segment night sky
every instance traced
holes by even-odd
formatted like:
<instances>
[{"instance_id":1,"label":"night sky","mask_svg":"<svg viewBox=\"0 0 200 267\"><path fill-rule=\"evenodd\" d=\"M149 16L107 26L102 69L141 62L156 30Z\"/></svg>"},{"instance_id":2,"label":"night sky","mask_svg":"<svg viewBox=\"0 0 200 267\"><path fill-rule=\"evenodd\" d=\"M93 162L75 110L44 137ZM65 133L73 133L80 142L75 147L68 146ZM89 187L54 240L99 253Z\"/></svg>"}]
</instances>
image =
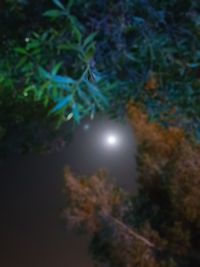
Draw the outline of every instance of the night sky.
<instances>
[{"instance_id":1,"label":"night sky","mask_svg":"<svg viewBox=\"0 0 200 267\"><path fill-rule=\"evenodd\" d=\"M131 192L135 191L136 185L135 180L136 176L135 165L135 160L136 146L133 134L131 129L127 123L118 123L101 116L97 116L93 121L89 119L84 120L77 128L69 145L60 151L49 154L40 155L32 154L21 156L12 156L4 162L0 164L0 173L1 183L0 192L1 224L0 231L1 243L0 266L5 267L62 267L66 266L75 267L88 267L93 266L87 251L87 246L89 241L87 237L80 237L67 231L64 221L62 217L62 212L66 204L63 192L63 169L65 165L69 165L75 174L92 174L99 168L103 167L108 169L110 179L116 179L116 183Z\"/></svg>"}]
</instances>

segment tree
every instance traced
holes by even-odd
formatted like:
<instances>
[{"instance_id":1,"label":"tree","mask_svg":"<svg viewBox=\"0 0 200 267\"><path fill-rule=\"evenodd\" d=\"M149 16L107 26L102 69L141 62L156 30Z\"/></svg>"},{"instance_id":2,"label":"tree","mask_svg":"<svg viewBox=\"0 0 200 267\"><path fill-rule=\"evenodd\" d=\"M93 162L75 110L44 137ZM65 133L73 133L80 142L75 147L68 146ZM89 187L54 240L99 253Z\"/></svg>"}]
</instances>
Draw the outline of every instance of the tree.
<instances>
[{"instance_id":1,"label":"tree","mask_svg":"<svg viewBox=\"0 0 200 267\"><path fill-rule=\"evenodd\" d=\"M67 169L65 173L65 184L67 203L65 215L68 224L77 229L85 230L92 237L91 250L96 261L107 261L112 266L185 266L198 265L200 261L198 254L199 246L198 238L200 226L199 215L199 205L200 195L198 190L200 161L199 160L199 146L193 146L186 138L182 129L170 127L166 128L148 121L148 117L135 103L129 103L128 108L128 113L134 128L138 142L138 179L139 187L136 195L128 195L120 189L107 182L105 173L97 174L91 177L85 177L78 179Z\"/></svg>"}]
</instances>

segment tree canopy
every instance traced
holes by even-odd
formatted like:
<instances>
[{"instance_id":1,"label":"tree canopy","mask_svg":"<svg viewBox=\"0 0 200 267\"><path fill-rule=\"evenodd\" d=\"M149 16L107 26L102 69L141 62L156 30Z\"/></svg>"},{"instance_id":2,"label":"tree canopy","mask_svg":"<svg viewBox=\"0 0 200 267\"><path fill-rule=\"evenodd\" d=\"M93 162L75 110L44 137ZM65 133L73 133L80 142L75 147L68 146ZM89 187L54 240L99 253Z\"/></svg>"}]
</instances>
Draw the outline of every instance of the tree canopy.
<instances>
[{"instance_id":1,"label":"tree canopy","mask_svg":"<svg viewBox=\"0 0 200 267\"><path fill-rule=\"evenodd\" d=\"M36 1L26 0L22 1L3 0L1 4L0 34L1 42L0 82L1 94L0 112L1 116L0 136L4 141L5 135L12 137L13 128L22 132L23 125L27 125L31 136L31 130L35 126L29 126L33 121L31 114L36 122L41 124L42 117L50 126L59 125L65 120L72 120L77 123L85 116L92 116L101 109L112 116L124 117L126 103L131 99L146 106L149 118L165 125L179 125L199 139L199 60L200 56L199 43L199 6L197 0L178 1L174 0L166 1L147 0L121 1L72 1L48 0ZM24 136L24 146L28 148L31 144L30 138ZM28 107L30 114L24 112Z\"/></svg>"}]
</instances>

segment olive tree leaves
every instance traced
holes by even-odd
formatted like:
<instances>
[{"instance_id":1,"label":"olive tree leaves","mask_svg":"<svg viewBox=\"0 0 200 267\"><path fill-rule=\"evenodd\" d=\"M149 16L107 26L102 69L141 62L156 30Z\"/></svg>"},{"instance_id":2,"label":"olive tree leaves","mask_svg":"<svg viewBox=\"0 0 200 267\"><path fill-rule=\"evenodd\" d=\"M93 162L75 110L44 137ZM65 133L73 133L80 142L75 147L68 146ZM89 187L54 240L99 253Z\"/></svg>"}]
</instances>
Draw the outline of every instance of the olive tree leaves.
<instances>
[{"instance_id":1,"label":"olive tree leaves","mask_svg":"<svg viewBox=\"0 0 200 267\"><path fill-rule=\"evenodd\" d=\"M83 38L78 20L70 13L70 9L74 1L70 1L66 7L58 0L53 0L54 3L59 9L49 10L43 15L54 19L60 16L66 16L70 24L73 40L69 40L59 45L59 49L67 52L65 53L70 53L71 51L75 51L77 56L81 62L84 70L80 78L76 79L65 75L58 75L56 71L60 68L60 64L57 69L55 65L51 73L48 72L40 67L39 69L40 77L48 82L46 84L49 96L50 96L55 104L49 113L65 113L67 121L72 118L77 122L86 115L90 114L92 115L97 109L101 110L108 106L108 101L99 87L101 78L95 79L95 75L90 67L90 61L93 57L95 50L95 46L94 39L97 33L93 32L85 38Z\"/></svg>"},{"instance_id":2,"label":"olive tree leaves","mask_svg":"<svg viewBox=\"0 0 200 267\"><path fill-rule=\"evenodd\" d=\"M49 97L54 103L54 107L50 110L50 114L55 112L60 113L64 113L67 120L73 118L78 123L83 116L94 113L98 109L102 110L108 106L108 102L106 98L102 93L96 81L92 81L88 78L91 71L88 66L79 79L74 79L68 76L56 74L53 69L52 72L48 72L41 67L40 66L39 73L41 78L44 82L46 88L45 89L44 93L49 95Z\"/></svg>"},{"instance_id":3,"label":"olive tree leaves","mask_svg":"<svg viewBox=\"0 0 200 267\"><path fill-rule=\"evenodd\" d=\"M99 110L104 110L108 105L108 101L105 96L106 86L103 85L102 77L94 67L91 67L95 51L95 38L97 34L95 31L89 34L84 34L84 28L80 23L77 18L69 12L74 1L69 1L66 7L58 0L51 0L56 7L56 9L47 10L43 15L51 20L60 19L64 18L64 25L63 30L54 29L39 33L34 32L27 38L25 47L15 47L15 51L20 58L17 68L22 72L23 77L25 77L24 96L33 95L36 101L40 101L50 109L49 115L56 114L59 118L59 125L63 118L67 120L73 119L77 124L86 115L93 117L95 112ZM71 59L74 63L68 64Z\"/></svg>"}]
</instances>

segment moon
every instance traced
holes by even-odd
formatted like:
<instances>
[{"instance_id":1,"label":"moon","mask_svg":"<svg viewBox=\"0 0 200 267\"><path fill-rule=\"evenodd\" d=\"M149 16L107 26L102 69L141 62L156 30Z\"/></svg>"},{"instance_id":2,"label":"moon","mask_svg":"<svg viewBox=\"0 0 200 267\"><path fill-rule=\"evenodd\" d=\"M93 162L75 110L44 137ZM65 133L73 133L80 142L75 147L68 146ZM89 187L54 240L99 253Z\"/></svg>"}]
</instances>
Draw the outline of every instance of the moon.
<instances>
[{"instance_id":1,"label":"moon","mask_svg":"<svg viewBox=\"0 0 200 267\"><path fill-rule=\"evenodd\" d=\"M113 146L117 144L117 137L114 135L109 135L107 136L107 140L106 140L108 145Z\"/></svg>"},{"instance_id":2,"label":"moon","mask_svg":"<svg viewBox=\"0 0 200 267\"><path fill-rule=\"evenodd\" d=\"M134 191L136 187L136 178L137 174L136 167L137 142L132 126L126 118L123 121L112 119L103 114L96 114L93 120L89 117L85 118L75 129L74 134L65 152L64 151L66 162L77 176L86 175L92 175L100 169L106 169L108 172L108 178L115 183L122 187L129 192L133 189ZM69 128L72 125L68 121Z\"/></svg>"}]
</instances>

